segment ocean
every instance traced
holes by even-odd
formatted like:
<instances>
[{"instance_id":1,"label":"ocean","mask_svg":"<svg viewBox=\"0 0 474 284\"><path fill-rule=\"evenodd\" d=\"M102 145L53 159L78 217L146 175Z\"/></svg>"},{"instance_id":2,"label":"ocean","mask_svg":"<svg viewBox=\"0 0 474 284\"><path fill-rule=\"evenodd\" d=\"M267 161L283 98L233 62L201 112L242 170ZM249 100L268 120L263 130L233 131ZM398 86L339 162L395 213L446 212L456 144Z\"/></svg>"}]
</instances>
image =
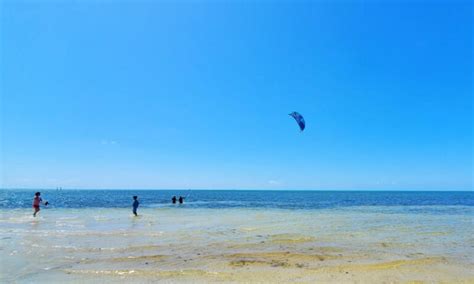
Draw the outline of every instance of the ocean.
<instances>
[{"instance_id":1,"label":"ocean","mask_svg":"<svg viewBox=\"0 0 474 284\"><path fill-rule=\"evenodd\" d=\"M49 208L129 208L132 201L132 196L139 196L141 207L149 208L160 207L172 207L171 200L172 196L184 196L186 201L182 208L186 209L207 208L213 209L230 208L250 208L289 209L298 210L303 209L346 208L358 206L385 206L389 207L402 206L420 206L429 211L436 209L446 211L444 206L462 206L451 208L446 213L464 206L474 207L474 192L470 191L458 192L418 191L280 191L258 190L41 190L0 190L0 208L31 208L32 199L35 191L41 191L43 199L48 200L50 204Z\"/></svg>"},{"instance_id":2,"label":"ocean","mask_svg":"<svg viewBox=\"0 0 474 284\"><path fill-rule=\"evenodd\" d=\"M358 191L292 191L230 190L38 190L51 205L42 207L38 217L33 218L31 204L35 190L0 190L0 283L82 283L86 282L169 283L285 283L292 282L307 283L322 282L326 283L437 282L461 282L472 283L474 279L474 192ZM138 195L140 202L137 218L131 214L132 195ZM170 204L173 195L186 197L184 205Z\"/></svg>"}]
</instances>

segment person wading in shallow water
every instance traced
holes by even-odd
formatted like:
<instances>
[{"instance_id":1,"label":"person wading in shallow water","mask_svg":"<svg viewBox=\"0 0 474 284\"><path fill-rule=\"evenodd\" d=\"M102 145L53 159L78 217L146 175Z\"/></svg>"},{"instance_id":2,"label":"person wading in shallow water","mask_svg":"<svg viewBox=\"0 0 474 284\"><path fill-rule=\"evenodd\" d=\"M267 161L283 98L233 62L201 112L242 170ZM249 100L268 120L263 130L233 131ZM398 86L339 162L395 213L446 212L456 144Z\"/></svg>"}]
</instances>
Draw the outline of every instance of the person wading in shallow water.
<instances>
[{"instance_id":1,"label":"person wading in shallow water","mask_svg":"<svg viewBox=\"0 0 474 284\"><path fill-rule=\"evenodd\" d=\"M50 203L47 201L43 203L43 201L41 197L40 198L41 193L40 192L36 192L33 201L33 208L34 210L33 217L36 217L37 214L40 210L40 204L42 203L46 206Z\"/></svg>"},{"instance_id":2,"label":"person wading in shallow water","mask_svg":"<svg viewBox=\"0 0 474 284\"><path fill-rule=\"evenodd\" d=\"M177 200L176 196L173 196L172 199L171 199L173 204L176 204Z\"/></svg>"},{"instance_id":3,"label":"person wading in shallow water","mask_svg":"<svg viewBox=\"0 0 474 284\"><path fill-rule=\"evenodd\" d=\"M178 200L180 204L183 204L184 200L184 197L180 196Z\"/></svg>"},{"instance_id":4,"label":"person wading in shallow water","mask_svg":"<svg viewBox=\"0 0 474 284\"><path fill-rule=\"evenodd\" d=\"M132 211L135 216L138 216L137 211L137 209L139 205L138 196L133 196L133 200L134 200L132 205L133 209Z\"/></svg>"}]
</instances>

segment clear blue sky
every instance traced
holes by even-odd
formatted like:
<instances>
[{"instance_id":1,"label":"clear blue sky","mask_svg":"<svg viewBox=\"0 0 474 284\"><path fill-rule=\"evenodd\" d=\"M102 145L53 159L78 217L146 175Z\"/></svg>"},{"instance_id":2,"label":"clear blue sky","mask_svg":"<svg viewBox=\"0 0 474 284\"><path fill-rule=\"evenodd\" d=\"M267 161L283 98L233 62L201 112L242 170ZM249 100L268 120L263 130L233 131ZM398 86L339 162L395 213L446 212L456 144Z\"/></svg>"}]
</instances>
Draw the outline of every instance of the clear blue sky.
<instances>
[{"instance_id":1,"label":"clear blue sky","mask_svg":"<svg viewBox=\"0 0 474 284\"><path fill-rule=\"evenodd\" d=\"M472 51L473 7L471 1L319 1L306 2L194 1L6 1L1 2L1 187L131 188L282 189L396 189L471 190L473 185L473 96ZM302 134L288 113L296 110L303 114L307 122L307 128Z\"/></svg>"}]
</instances>

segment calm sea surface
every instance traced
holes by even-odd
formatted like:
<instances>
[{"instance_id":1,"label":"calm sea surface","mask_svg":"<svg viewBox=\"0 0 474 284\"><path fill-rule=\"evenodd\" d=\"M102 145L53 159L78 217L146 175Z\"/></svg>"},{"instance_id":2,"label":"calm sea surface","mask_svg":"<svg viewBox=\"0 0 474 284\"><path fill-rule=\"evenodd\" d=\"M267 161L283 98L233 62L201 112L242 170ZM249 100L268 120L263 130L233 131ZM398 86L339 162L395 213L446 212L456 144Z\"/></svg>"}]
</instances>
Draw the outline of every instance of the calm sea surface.
<instances>
[{"instance_id":1,"label":"calm sea surface","mask_svg":"<svg viewBox=\"0 0 474 284\"><path fill-rule=\"evenodd\" d=\"M116 208L129 207L132 201L132 195L138 195L142 208L177 206L171 204L170 200L173 195L186 197L183 208L261 208L284 209L316 209L339 208L361 206L383 206L394 207L407 206L416 211L418 210L422 213L436 212L441 213L445 211L451 212L458 207L474 207L474 192L441 192L413 191L409 192L393 191L281 191L247 190L114 190L41 190L42 198L50 202L49 208ZM30 208L35 190L0 190L0 208Z\"/></svg>"}]
</instances>

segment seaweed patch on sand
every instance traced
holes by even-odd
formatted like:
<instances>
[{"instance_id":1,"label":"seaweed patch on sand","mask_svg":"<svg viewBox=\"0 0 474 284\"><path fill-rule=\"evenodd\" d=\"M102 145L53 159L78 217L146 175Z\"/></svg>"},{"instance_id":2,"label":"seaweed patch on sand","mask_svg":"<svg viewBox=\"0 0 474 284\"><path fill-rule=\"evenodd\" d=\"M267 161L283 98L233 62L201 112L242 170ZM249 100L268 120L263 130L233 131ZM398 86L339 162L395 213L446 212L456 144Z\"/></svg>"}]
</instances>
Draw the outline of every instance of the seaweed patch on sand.
<instances>
[{"instance_id":1,"label":"seaweed patch on sand","mask_svg":"<svg viewBox=\"0 0 474 284\"><path fill-rule=\"evenodd\" d=\"M287 251L285 252L273 252L251 253L236 253L225 256L230 259L229 265L233 267L251 266L260 265L264 265L274 267L292 267L301 268L310 266L313 264L321 262L326 260L340 258L340 256L316 254L311 254L295 253Z\"/></svg>"}]
</instances>

